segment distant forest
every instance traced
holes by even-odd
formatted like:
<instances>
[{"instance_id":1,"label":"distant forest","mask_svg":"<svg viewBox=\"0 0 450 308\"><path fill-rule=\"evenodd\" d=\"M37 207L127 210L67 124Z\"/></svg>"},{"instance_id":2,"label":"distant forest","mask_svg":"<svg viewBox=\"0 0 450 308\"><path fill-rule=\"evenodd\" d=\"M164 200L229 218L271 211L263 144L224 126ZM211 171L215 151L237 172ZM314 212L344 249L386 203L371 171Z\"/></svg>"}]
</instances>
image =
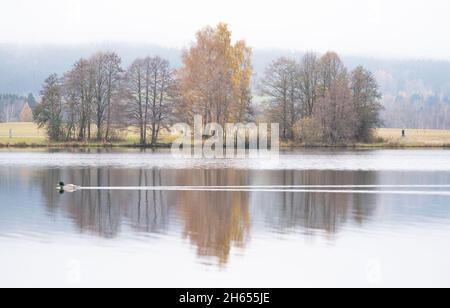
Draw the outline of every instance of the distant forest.
<instances>
[{"instance_id":1,"label":"distant forest","mask_svg":"<svg viewBox=\"0 0 450 308\"><path fill-rule=\"evenodd\" d=\"M425 128L450 129L450 62L444 61L409 60L394 60L343 56L342 61L350 71L360 65L373 73L380 87L384 109L381 115L383 126L399 128ZM9 116L5 116L5 111L10 114L14 108L15 119L25 96L31 91L39 101L39 93L46 78L52 73L62 74L70 69L75 62L81 57L88 57L100 50L113 51L120 55L123 67L128 67L135 59L144 55L157 55L169 61L172 67L176 69L182 66L182 51L153 45L135 44L103 43L75 47L47 46L22 46L0 45L0 92L19 97L11 110L11 104L0 103L1 116L0 121L12 120ZM253 49L253 68L252 85L254 97L253 102L257 108L260 101L260 84L266 69L274 60L284 57L300 61L305 53L280 50L269 50Z\"/></svg>"},{"instance_id":2,"label":"distant forest","mask_svg":"<svg viewBox=\"0 0 450 308\"><path fill-rule=\"evenodd\" d=\"M29 114L33 108L37 105L36 99L34 97L32 93L27 96L22 96L14 94L0 94L0 122L10 122L29 121L33 118ZM26 112L28 108L30 111Z\"/></svg>"}]
</instances>

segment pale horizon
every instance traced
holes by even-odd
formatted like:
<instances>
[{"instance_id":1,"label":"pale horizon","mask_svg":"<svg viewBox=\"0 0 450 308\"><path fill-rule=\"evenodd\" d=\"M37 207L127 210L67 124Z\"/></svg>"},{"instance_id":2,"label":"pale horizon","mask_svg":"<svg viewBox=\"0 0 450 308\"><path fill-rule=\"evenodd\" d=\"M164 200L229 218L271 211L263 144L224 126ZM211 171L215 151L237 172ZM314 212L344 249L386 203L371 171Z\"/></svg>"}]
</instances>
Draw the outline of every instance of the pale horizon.
<instances>
[{"instance_id":1,"label":"pale horizon","mask_svg":"<svg viewBox=\"0 0 450 308\"><path fill-rule=\"evenodd\" d=\"M445 39L450 23L446 15L450 8L450 2L442 0L423 1L419 0L405 1L373 0L369 1L347 0L340 1L320 0L314 2L281 0L275 4L269 1L228 1L226 5L218 6L219 2L201 0L191 1L171 0L153 3L141 0L116 1L94 0L43 0L39 1L27 0L12 1L4 0L0 5L3 16L0 20L0 44L25 45L52 45L67 46L93 44L148 44L179 49L187 46L194 41L196 32L205 26L224 22L229 24L235 40L244 39L255 49L272 49L296 51L314 50L321 53L332 49L344 55L379 58L445 60L450 60L450 43Z\"/></svg>"}]
</instances>

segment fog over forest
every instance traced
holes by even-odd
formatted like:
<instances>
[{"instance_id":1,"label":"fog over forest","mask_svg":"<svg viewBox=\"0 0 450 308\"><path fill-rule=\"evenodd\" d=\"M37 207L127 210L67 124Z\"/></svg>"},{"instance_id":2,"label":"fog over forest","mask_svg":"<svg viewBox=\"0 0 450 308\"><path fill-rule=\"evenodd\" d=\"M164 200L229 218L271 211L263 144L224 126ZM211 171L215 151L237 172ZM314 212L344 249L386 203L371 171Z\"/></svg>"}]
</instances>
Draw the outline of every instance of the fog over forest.
<instances>
[{"instance_id":1,"label":"fog over forest","mask_svg":"<svg viewBox=\"0 0 450 308\"><path fill-rule=\"evenodd\" d=\"M381 88L385 110L383 114L384 125L388 127L435 128L450 128L450 62L430 60L409 60L388 59L348 56L343 53L342 57L346 66L351 70L360 64L374 73ZM128 67L135 58L151 55L158 55L166 59L176 68L181 65L181 50L168 48L150 44L114 43L104 43L67 46L49 45L18 45L4 44L0 45L0 94L12 94L26 97L31 92L38 98L44 80L52 73L61 74L70 69L74 62L83 57L88 57L98 51L115 51L122 57L124 67ZM299 60L304 53L278 49L253 49L253 60L254 76L253 80L254 96L259 96L258 86L265 69L272 61L283 56Z\"/></svg>"}]
</instances>

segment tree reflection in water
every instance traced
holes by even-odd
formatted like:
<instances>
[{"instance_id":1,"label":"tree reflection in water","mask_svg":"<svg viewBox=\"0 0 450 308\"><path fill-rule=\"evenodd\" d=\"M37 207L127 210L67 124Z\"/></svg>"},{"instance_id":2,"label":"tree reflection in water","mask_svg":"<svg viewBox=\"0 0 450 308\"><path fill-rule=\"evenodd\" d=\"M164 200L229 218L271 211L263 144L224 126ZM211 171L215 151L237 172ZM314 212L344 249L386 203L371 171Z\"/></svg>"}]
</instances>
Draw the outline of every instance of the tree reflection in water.
<instances>
[{"instance_id":1,"label":"tree reflection in water","mask_svg":"<svg viewBox=\"0 0 450 308\"><path fill-rule=\"evenodd\" d=\"M283 192L285 193L255 194L253 200L253 204L258 204L264 209L260 210L265 217L265 221L273 228L283 232L288 232L293 229L300 228L305 234L312 234L316 231L324 231L331 236L339 231L342 226L351 219L358 224L362 224L364 220L371 216L375 209L375 203L378 196L368 195L317 193L295 193ZM280 185L360 185L377 183L377 175L373 172L318 171L283 171L279 172L268 172L267 176Z\"/></svg>"},{"instance_id":2,"label":"tree reflection in water","mask_svg":"<svg viewBox=\"0 0 450 308\"><path fill-rule=\"evenodd\" d=\"M351 221L360 225L373 214L377 197L345 194L304 193L218 192L104 191L84 191L58 196L54 186L59 180L84 186L131 186L198 185L216 186L239 185L345 185L377 184L377 172L305 171L253 171L225 169L217 170L192 170L124 169L92 168L90 169L66 169L36 170L33 178L39 182L49 213L54 213L60 209L73 220L79 232L93 234L106 238L114 238L130 230L144 234L161 234L181 227L184 237L192 243L200 257L214 257L221 266L227 264L232 247L245 248L250 238L252 224L263 223L278 232L290 232L296 230L313 236L317 231L325 232L331 237L338 232L343 225Z\"/></svg>"},{"instance_id":3,"label":"tree reflection in water","mask_svg":"<svg viewBox=\"0 0 450 308\"><path fill-rule=\"evenodd\" d=\"M181 217L183 217L185 226L184 231L185 235L197 248L198 255L205 257L215 256L221 265L226 264L228 260L232 246L244 248L250 234L249 193L233 192L181 192L178 202L180 206ZM193 185L207 186L248 185L248 179L245 173L234 170L205 170L201 171L196 171L194 177L186 173L180 175L179 182L186 183L192 178Z\"/></svg>"}]
</instances>

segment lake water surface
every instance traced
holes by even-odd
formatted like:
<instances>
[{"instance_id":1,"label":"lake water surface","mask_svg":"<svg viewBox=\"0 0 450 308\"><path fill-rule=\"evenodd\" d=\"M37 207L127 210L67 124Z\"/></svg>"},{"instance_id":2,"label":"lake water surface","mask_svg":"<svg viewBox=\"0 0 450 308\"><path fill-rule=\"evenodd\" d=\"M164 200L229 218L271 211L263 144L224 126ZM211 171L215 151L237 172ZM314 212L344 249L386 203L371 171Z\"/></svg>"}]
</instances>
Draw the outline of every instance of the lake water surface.
<instances>
[{"instance_id":1,"label":"lake water surface","mask_svg":"<svg viewBox=\"0 0 450 308\"><path fill-rule=\"evenodd\" d=\"M283 152L278 163L256 159L216 160L187 160L173 158L168 151L110 150L0 150L0 286L138 286L161 287L312 287L450 286L450 196L445 195L450 187L395 188L396 191L415 191L412 195L382 193L386 188L372 188L380 193L369 194L321 192L253 192L145 191L117 191L99 190L60 194L54 188L59 181L85 186L203 186L330 185L450 185L450 152L443 150L395 150L351 151L311 150ZM426 195L431 192L444 194Z\"/></svg>"}]
</instances>

